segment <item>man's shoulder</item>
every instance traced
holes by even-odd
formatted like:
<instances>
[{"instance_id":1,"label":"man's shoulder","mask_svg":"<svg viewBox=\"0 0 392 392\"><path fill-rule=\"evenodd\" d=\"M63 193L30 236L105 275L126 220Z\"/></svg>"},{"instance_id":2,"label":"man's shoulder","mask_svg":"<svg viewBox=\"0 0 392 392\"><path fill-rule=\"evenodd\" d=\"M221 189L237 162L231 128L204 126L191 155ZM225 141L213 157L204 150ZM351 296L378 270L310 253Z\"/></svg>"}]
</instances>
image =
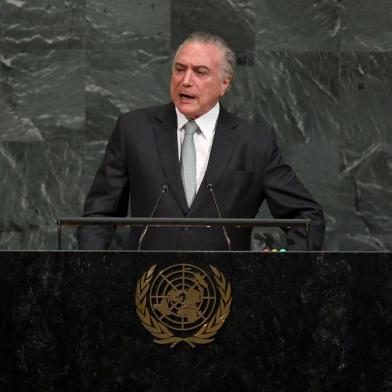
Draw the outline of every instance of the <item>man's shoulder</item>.
<instances>
[{"instance_id":1,"label":"man's shoulder","mask_svg":"<svg viewBox=\"0 0 392 392\"><path fill-rule=\"evenodd\" d=\"M238 128L239 132L242 137L255 137L259 138L262 136L267 137L271 137L273 134L271 123L270 125L268 121L258 118L256 122L250 119L246 119L224 109L222 115L225 117L225 121L234 125L235 128Z\"/></svg>"},{"instance_id":2,"label":"man's shoulder","mask_svg":"<svg viewBox=\"0 0 392 392\"><path fill-rule=\"evenodd\" d=\"M120 117L123 121L127 121L131 120L133 121L136 119L142 119L146 120L149 118L154 118L163 116L166 112L174 111L174 107L172 103L167 103L165 104L148 107L138 108L121 114Z\"/></svg>"}]
</instances>

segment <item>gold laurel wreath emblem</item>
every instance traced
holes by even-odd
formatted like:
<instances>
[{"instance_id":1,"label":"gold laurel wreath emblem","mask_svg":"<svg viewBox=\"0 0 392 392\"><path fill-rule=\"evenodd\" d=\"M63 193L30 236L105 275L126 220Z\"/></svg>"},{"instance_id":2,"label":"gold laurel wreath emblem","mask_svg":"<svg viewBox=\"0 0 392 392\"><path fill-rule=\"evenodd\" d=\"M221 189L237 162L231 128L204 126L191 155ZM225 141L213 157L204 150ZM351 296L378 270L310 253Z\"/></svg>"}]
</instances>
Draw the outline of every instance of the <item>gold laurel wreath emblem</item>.
<instances>
[{"instance_id":1,"label":"gold laurel wreath emblem","mask_svg":"<svg viewBox=\"0 0 392 392\"><path fill-rule=\"evenodd\" d=\"M146 271L138 281L135 295L136 311L144 327L155 337L154 342L160 344L171 344L171 349L180 342L185 342L194 348L196 344L205 344L213 342L215 334L221 329L230 312L232 299L231 294L231 286L222 273L217 269L210 265L212 271L220 294L220 304L215 314L208 323L203 324L199 330L192 336L183 338L176 336L164 325L158 321L151 315L147 305L147 296L156 267L156 264Z\"/></svg>"}]
</instances>

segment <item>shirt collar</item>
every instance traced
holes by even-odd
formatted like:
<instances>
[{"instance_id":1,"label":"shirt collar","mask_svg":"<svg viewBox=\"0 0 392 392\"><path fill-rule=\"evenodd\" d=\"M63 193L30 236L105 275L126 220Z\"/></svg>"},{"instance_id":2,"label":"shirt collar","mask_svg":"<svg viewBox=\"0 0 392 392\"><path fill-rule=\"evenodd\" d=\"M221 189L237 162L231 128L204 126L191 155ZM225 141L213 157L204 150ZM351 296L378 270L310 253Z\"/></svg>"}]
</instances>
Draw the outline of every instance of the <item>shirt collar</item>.
<instances>
[{"instance_id":1,"label":"shirt collar","mask_svg":"<svg viewBox=\"0 0 392 392\"><path fill-rule=\"evenodd\" d=\"M208 139L211 138L214 132L216 123L219 115L220 109L220 105L218 101L215 106L206 113L196 119L195 121L204 137ZM177 130L182 129L185 124L189 121L176 107L177 121Z\"/></svg>"}]
</instances>

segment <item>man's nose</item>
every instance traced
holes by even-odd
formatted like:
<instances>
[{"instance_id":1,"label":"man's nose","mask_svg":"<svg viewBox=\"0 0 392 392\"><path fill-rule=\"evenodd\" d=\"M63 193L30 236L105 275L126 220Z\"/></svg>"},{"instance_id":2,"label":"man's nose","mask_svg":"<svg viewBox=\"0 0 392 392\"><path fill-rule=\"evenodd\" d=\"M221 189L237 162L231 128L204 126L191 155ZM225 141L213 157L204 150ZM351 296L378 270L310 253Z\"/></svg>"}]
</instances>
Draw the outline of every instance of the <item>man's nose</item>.
<instances>
[{"instance_id":1,"label":"man's nose","mask_svg":"<svg viewBox=\"0 0 392 392\"><path fill-rule=\"evenodd\" d=\"M192 81L193 79L192 70L187 70L184 74L183 80L182 81L183 85L190 86L192 85L193 81Z\"/></svg>"}]
</instances>

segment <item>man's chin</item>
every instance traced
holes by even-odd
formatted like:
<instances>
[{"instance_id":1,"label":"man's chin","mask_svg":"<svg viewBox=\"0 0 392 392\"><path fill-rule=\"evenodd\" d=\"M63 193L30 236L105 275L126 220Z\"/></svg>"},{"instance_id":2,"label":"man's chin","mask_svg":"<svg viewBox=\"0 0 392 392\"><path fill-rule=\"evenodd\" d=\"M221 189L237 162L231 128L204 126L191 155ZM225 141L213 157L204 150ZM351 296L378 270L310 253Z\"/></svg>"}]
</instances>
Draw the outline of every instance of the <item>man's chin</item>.
<instances>
[{"instance_id":1,"label":"man's chin","mask_svg":"<svg viewBox=\"0 0 392 392\"><path fill-rule=\"evenodd\" d=\"M178 105L176 105L178 110L182 113L185 117L194 119L198 117L199 117L198 110L194 106L192 103L181 103Z\"/></svg>"}]
</instances>

